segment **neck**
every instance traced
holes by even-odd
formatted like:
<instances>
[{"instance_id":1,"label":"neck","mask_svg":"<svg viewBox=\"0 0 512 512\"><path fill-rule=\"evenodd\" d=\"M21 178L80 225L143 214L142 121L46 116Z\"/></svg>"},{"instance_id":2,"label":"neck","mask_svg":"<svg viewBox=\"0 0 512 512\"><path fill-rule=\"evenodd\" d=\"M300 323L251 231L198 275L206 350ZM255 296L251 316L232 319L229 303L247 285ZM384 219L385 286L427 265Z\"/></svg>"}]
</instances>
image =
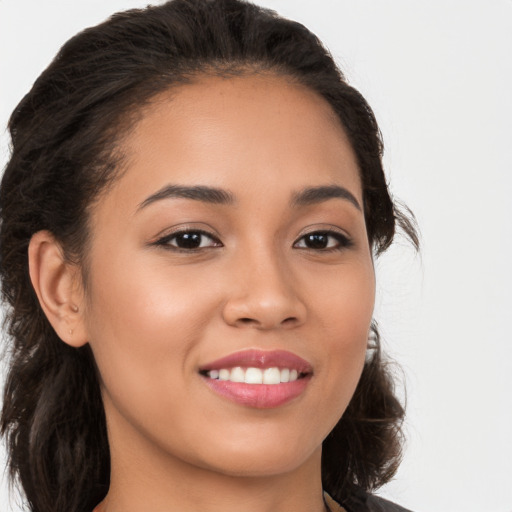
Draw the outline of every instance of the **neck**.
<instances>
[{"instance_id":1,"label":"neck","mask_svg":"<svg viewBox=\"0 0 512 512\"><path fill-rule=\"evenodd\" d=\"M115 436L116 427L109 422L111 458L111 480L109 492L101 506L101 512L142 512L148 510L159 512L169 512L178 510L182 512L275 512L322 512L326 511L323 499L321 480L321 448L317 449L299 466L288 471L270 475L233 475L198 466L169 455L134 432L131 436Z\"/></svg>"},{"instance_id":2,"label":"neck","mask_svg":"<svg viewBox=\"0 0 512 512\"><path fill-rule=\"evenodd\" d=\"M293 510L297 512L325 512L320 478L316 479L311 476L313 466L316 474L321 475L314 454L313 458L297 470L285 474L262 477L232 476L194 467L186 463L165 464L165 471L161 470L161 465L153 463L149 465L139 459L131 462L123 462L123 466L130 471L120 471L115 465L112 469L111 486L101 512L141 512L148 510L163 512L173 511L188 512L264 512L281 512Z\"/></svg>"}]
</instances>

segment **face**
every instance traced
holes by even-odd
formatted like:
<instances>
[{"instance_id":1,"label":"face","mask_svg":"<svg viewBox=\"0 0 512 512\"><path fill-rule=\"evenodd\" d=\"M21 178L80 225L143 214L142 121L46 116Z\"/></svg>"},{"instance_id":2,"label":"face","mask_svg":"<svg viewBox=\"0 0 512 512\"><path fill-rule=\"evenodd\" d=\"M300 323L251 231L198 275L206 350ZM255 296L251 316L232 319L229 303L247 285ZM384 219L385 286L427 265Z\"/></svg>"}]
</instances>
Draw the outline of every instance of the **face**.
<instances>
[{"instance_id":1,"label":"face","mask_svg":"<svg viewBox=\"0 0 512 512\"><path fill-rule=\"evenodd\" d=\"M127 163L124 173L93 208L87 289L84 301L86 333L99 369L112 451L134 454L140 461L148 454L174 465L182 463L229 475L267 475L294 470L320 454L321 443L346 409L362 370L374 301L374 272L362 208L362 193L356 158L337 119L326 102L306 88L274 76L249 76L229 79L204 78L159 97L123 143Z\"/></svg>"}]
</instances>

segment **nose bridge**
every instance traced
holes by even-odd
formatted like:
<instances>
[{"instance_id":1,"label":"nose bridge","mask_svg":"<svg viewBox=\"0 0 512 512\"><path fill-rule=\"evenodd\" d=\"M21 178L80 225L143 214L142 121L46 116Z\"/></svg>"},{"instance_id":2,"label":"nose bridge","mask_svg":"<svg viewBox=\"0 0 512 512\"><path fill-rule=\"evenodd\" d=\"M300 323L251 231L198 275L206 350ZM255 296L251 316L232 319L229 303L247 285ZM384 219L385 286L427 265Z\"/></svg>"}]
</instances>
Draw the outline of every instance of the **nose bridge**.
<instances>
[{"instance_id":1,"label":"nose bridge","mask_svg":"<svg viewBox=\"0 0 512 512\"><path fill-rule=\"evenodd\" d=\"M298 295L295 282L285 255L281 254L269 244L265 245L260 244L237 254L232 263L233 285L226 303L224 313L226 321L232 325L245 326L251 326L263 329L268 329L280 326L294 326L302 323L305 317L306 310L305 306Z\"/></svg>"}]
</instances>

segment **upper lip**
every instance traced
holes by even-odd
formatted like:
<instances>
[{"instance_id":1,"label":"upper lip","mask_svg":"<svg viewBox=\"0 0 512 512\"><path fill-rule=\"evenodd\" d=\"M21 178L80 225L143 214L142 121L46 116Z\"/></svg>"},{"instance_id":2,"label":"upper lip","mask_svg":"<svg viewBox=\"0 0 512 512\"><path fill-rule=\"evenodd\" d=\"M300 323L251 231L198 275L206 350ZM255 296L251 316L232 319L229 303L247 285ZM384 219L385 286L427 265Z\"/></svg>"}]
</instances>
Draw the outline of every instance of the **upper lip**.
<instances>
[{"instance_id":1,"label":"upper lip","mask_svg":"<svg viewBox=\"0 0 512 512\"><path fill-rule=\"evenodd\" d=\"M201 366L199 370L202 371L217 370L238 367L251 367L263 369L273 367L295 369L301 373L312 373L312 367L310 363L293 353L285 350L266 350L250 349L233 353Z\"/></svg>"}]
</instances>

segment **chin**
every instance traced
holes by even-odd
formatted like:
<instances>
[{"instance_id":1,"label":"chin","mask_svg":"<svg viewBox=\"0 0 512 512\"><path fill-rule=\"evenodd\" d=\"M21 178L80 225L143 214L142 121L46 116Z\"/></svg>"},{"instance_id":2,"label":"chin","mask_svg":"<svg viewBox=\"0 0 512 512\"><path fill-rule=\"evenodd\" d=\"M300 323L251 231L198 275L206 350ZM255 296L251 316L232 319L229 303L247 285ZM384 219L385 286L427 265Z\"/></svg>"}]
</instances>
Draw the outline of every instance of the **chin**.
<instances>
[{"instance_id":1,"label":"chin","mask_svg":"<svg viewBox=\"0 0 512 512\"><path fill-rule=\"evenodd\" d=\"M235 477L262 477L288 473L313 460L318 457L319 462L321 455L321 445L309 449L303 445L289 441L282 441L261 443L254 443L247 440L243 442L234 444L222 450L222 454L208 454L210 460L214 459L214 463L204 465L205 469L213 470L222 474Z\"/></svg>"}]
</instances>

